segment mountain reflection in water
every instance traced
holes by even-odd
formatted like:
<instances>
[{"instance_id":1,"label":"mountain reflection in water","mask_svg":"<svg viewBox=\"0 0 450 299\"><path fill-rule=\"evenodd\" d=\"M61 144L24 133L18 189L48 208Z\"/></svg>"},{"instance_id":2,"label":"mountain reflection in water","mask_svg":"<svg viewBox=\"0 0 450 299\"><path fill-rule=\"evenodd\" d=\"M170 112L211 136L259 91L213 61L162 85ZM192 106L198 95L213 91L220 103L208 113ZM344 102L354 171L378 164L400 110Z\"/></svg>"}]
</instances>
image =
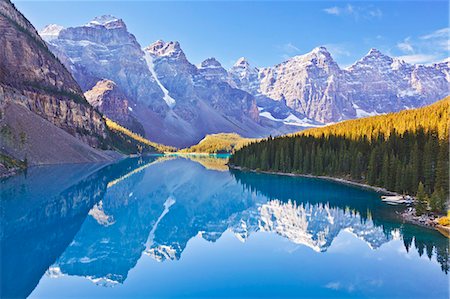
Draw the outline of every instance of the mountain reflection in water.
<instances>
[{"instance_id":1,"label":"mountain reflection in water","mask_svg":"<svg viewBox=\"0 0 450 299\"><path fill-rule=\"evenodd\" d=\"M112 165L67 165L31 168L24 174L1 181L1 296L7 298L25 298L35 289L43 275L50 277L77 276L85 277L98 285L111 286L122 284L144 254L158 261L180 260L189 241L197 236L214 243L227 231L243 242L258 232L273 232L295 244L307 246L317 252L326 252L341 231L346 231L362 240L374 251L392 240L402 240L407 251L412 250L436 260L445 274L449 268L449 241L436 232L400 222L396 213L403 208L385 205L376 193L322 180L241 172L224 168L224 163L209 157L182 158L169 156L126 159Z\"/></svg>"}]
</instances>

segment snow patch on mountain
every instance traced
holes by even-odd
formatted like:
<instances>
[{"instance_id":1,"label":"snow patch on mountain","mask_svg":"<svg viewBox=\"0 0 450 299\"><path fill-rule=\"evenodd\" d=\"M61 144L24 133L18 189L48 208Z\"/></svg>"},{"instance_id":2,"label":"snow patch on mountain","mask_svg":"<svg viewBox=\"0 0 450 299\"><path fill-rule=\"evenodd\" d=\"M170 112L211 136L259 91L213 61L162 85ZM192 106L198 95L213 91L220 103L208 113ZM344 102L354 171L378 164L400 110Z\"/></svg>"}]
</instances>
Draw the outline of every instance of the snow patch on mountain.
<instances>
[{"instance_id":1,"label":"snow patch on mountain","mask_svg":"<svg viewBox=\"0 0 450 299\"><path fill-rule=\"evenodd\" d=\"M359 118L367 117L371 116L380 115L380 113L375 112L377 111L368 112L360 108L357 104L353 103L352 104L352 105L356 112L356 117Z\"/></svg>"},{"instance_id":2,"label":"snow patch on mountain","mask_svg":"<svg viewBox=\"0 0 450 299\"><path fill-rule=\"evenodd\" d=\"M144 58L147 64L149 70L156 82L163 92L164 94L163 98L167 105L171 108L175 107L176 101L176 100L172 98L169 94L169 92L163 85L158 78L158 77L154 68L154 65L152 56L146 51L144 51Z\"/></svg>"},{"instance_id":3,"label":"snow patch on mountain","mask_svg":"<svg viewBox=\"0 0 450 299\"><path fill-rule=\"evenodd\" d=\"M105 27L108 29L113 29L126 27L124 22L122 20L111 15L104 15L102 16L96 17L84 26L90 27L94 27L99 26Z\"/></svg>"},{"instance_id":4,"label":"snow patch on mountain","mask_svg":"<svg viewBox=\"0 0 450 299\"><path fill-rule=\"evenodd\" d=\"M49 41L54 39L58 37L60 32L64 29L64 27L60 25L55 24L51 24L46 26L40 31L39 30L39 34L44 40Z\"/></svg>"},{"instance_id":5,"label":"snow patch on mountain","mask_svg":"<svg viewBox=\"0 0 450 299\"><path fill-rule=\"evenodd\" d=\"M103 207L103 203L104 202L100 201L96 204L95 204L93 208L89 211L88 215L92 216L97 222L99 224L103 226L109 226L115 223L113 216L107 215L104 210Z\"/></svg>"},{"instance_id":6,"label":"snow patch on mountain","mask_svg":"<svg viewBox=\"0 0 450 299\"><path fill-rule=\"evenodd\" d=\"M273 116L270 112L266 111L258 113L260 116L272 120L272 121L281 122L287 125L297 126L302 127L318 127L319 125L313 123L310 119L306 118L301 119L291 113L285 118L281 119L273 117ZM259 107L258 109L263 109Z\"/></svg>"}]
</instances>

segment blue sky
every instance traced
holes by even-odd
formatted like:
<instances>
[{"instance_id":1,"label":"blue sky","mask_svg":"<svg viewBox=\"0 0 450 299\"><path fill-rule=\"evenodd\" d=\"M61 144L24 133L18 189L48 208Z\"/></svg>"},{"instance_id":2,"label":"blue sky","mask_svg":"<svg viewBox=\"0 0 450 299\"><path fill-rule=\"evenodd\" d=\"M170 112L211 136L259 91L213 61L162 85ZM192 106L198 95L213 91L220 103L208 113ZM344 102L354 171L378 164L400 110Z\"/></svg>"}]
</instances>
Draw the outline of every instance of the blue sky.
<instances>
[{"instance_id":1,"label":"blue sky","mask_svg":"<svg viewBox=\"0 0 450 299\"><path fill-rule=\"evenodd\" d=\"M344 67L359 59L373 47L392 56L401 57L410 63L428 63L440 61L449 56L449 5L447 1L312 1L250 1L246 2L240 1L225 2L217 1L79 1L72 2L59 0L47 1L25 0L12 0L16 5L39 30L47 24L54 23L69 27L86 23L97 15L110 14L122 18L143 47L158 39L179 41L189 60L196 64L209 57L216 57L224 66L229 67L241 56L247 57L254 66L270 66L281 62L289 57L305 53L317 46L323 45L327 47L337 62Z\"/></svg>"}]
</instances>

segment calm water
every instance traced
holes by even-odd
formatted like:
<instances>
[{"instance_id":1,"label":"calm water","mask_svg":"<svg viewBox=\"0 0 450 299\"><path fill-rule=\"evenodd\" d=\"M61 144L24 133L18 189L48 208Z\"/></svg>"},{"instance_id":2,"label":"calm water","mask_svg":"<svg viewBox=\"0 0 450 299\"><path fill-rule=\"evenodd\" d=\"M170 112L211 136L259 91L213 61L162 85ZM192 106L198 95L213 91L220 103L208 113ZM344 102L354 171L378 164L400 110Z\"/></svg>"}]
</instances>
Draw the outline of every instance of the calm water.
<instances>
[{"instance_id":1,"label":"calm water","mask_svg":"<svg viewBox=\"0 0 450 299\"><path fill-rule=\"evenodd\" d=\"M449 298L449 241L437 232L401 223L395 215L402 208L384 204L376 193L320 180L228 171L221 161L210 158L147 157L125 160L113 165L68 165L28 169L26 174L1 181L1 284L2 298L219 298L363 298Z\"/></svg>"}]
</instances>

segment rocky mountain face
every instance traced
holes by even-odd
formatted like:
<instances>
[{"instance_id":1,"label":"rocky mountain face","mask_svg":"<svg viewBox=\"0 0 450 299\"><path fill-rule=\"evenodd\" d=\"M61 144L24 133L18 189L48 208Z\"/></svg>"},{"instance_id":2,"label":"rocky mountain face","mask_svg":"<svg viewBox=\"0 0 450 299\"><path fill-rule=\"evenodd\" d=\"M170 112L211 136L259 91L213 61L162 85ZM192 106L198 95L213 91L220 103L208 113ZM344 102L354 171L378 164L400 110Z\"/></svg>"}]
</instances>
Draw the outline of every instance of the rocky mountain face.
<instances>
[{"instance_id":1,"label":"rocky mountain face","mask_svg":"<svg viewBox=\"0 0 450 299\"><path fill-rule=\"evenodd\" d=\"M1 134L0 143L1 151L5 154L21 160L26 159L29 164L96 161L111 159L105 154L93 148L105 147L107 136L107 128L101 115L89 105L77 83L66 69L50 51L35 29L10 1L0 1L0 40L2 47L0 54L0 120Z\"/></svg>"},{"instance_id":2,"label":"rocky mountain face","mask_svg":"<svg viewBox=\"0 0 450 299\"><path fill-rule=\"evenodd\" d=\"M154 141L177 146L187 146L198 142L207 134L223 132L235 132L247 137L260 137L294 131L297 127L271 119L260 119L259 103L253 95L246 91L238 88L227 72L216 59L210 58L196 66L189 62L178 42L165 42L160 40L142 49L132 34L128 32L123 20L109 16L101 16L82 26L64 29L57 25L49 25L41 31L41 36L45 38L50 48L69 69L85 91L89 90L101 80L105 79L113 81L128 99L128 104L132 110L130 114L143 125L146 137ZM277 106L277 101L265 99Z\"/></svg>"},{"instance_id":3,"label":"rocky mountain face","mask_svg":"<svg viewBox=\"0 0 450 299\"><path fill-rule=\"evenodd\" d=\"M179 146L186 146L197 142L207 134L222 132L234 132L246 137L256 137L286 133L342 120L390 112L426 105L447 95L450 79L448 62L431 66L411 65L373 49L364 57L346 69L340 68L325 47L319 47L304 55L296 56L275 66L259 69L253 66L244 58L240 58L230 70L226 70L215 58L209 58L196 66L189 61L178 42L157 41L143 49L121 19L110 16L101 16L82 26L65 29L57 25L48 25L40 34L47 42L50 48L68 68L85 91L89 90L101 80L106 79L114 81L127 98L134 117L142 124L146 137L158 142Z\"/></svg>"},{"instance_id":4,"label":"rocky mountain face","mask_svg":"<svg viewBox=\"0 0 450 299\"><path fill-rule=\"evenodd\" d=\"M429 66L408 64L403 61L388 56L375 49L371 49L368 54L351 66L342 70L333 59L325 47L319 47L304 55L294 57L273 67L258 69L252 68L242 60L238 61L231 71L235 82L241 88L249 91L256 96L261 95L280 101L285 101L288 107L317 121L325 123L397 111L429 104L448 95L449 85L449 62Z\"/></svg>"},{"instance_id":5,"label":"rocky mountain face","mask_svg":"<svg viewBox=\"0 0 450 299\"><path fill-rule=\"evenodd\" d=\"M146 134L142 126L131 114L132 109L129 105L129 102L126 96L117 86L115 82L106 79L97 82L95 86L84 94L87 100L93 107L98 109L101 113L116 122L121 124L136 133L142 135Z\"/></svg>"},{"instance_id":6,"label":"rocky mountain face","mask_svg":"<svg viewBox=\"0 0 450 299\"><path fill-rule=\"evenodd\" d=\"M41 32L42 36L48 43L49 47L66 66L84 91L91 89L99 80L106 79L114 81L129 98L137 99L154 110L160 112L166 109L162 99L163 93L148 69L142 49L134 36L128 32L125 24L122 20L109 16L96 17L90 22L82 26L67 28L52 24L46 27Z\"/></svg>"}]
</instances>

